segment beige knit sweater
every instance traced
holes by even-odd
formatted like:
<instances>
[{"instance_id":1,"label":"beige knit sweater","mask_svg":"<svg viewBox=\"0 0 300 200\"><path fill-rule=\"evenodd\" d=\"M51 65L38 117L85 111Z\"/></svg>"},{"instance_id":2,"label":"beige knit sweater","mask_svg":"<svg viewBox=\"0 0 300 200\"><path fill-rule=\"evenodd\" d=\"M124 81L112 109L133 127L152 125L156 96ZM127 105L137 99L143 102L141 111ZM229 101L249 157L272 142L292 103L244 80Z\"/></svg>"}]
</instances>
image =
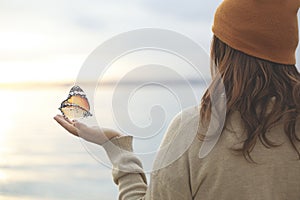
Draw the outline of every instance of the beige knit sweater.
<instances>
[{"instance_id":1,"label":"beige knit sweater","mask_svg":"<svg viewBox=\"0 0 300 200\"><path fill-rule=\"evenodd\" d=\"M199 109L196 107L192 107L179 114L174 118L167 131L163 142L161 146L164 150L158 153L154 166L156 170L151 173L151 178L149 186L143 171L141 162L132 152L132 136L122 136L111 140L103 145L113 165L113 177L114 181L119 187L119 199L126 200L150 199L159 200L236 200L300 200L300 160L297 159L297 155L283 131L283 126L279 125L275 127L268 133L268 137L274 141L282 145L278 147L268 149L258 142L255 147L251 155L258 164L252 164L246 161L243 156L236 153L228 148L235 146L243 139L243 129L240 116L238 112L232 114L226 123L226 127L212 151L205 158L199 158L199 152L202 142L198 140L195 134L189 134L198 126L199 114ZM300 124L298 119L297 123L296 132L300 137Z\"/></svg>"}]
</instances>

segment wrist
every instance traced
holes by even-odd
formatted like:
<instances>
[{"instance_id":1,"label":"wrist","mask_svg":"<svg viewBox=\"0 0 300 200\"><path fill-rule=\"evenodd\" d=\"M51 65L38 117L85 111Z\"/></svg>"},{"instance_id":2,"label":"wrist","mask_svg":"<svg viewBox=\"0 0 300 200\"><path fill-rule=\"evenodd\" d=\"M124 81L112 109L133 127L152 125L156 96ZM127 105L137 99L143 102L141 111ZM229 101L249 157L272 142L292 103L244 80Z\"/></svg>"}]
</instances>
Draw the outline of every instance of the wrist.
<instances>
[{"instance_id":1,"label":"wrist","mask_svg":"<svg viewBox=\"0 0 300 200\"><path fill-rule=\"evenodd\" d=\"M119 132L113 129L105 128L103 129L106 136L108 140L110 140L114 138L122 136L123 135Z\"/></svg>"}]
</instances>

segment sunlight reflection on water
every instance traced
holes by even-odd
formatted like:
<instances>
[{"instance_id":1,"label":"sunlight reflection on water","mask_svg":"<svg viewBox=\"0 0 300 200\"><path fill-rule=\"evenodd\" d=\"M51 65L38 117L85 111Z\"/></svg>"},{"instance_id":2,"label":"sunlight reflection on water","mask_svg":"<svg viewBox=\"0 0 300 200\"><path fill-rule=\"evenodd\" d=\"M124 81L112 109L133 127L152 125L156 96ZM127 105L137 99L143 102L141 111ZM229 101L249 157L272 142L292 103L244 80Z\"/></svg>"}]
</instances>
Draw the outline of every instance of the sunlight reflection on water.
<instances>
[{"instance_id":1,"label":"sunlight reflection on water","mask_svg":"<svg viewBox=\"0 0 300 200\"><path fill-rule=\"evenodd\" d=\"M28 200L41 199L99 199L108 200L117 199L117 188L112 181L111 170L98 162L88 154L78 138L69 135L60 127L56 123L52 118L59 113L58 108L61 102L65 97L70 87L59 87L54 88L27 90L2 90L1 93L5 98L1 98L2 112L6 114L0 115L1 126L0 126L0 199ZM106 107L101 111L106 112L111 112L110 108ZM105 122L107 126L112 125L110 120Z\"/></svg>"},{"instance_id":2,"label":"sunlight reflection on water","mask_svg":"<svg viewBox=\"0 0 300 200\"><path fill-rule=\"evenodd\" d=\"M2 90L1 93L7 99L2 98L0 102L4 109L6 114L0 116L1 123L0 130L0 199L87 199L96 199L100 196L107 200L116 199L117 192L111 181L111 174L110 169L104 167L98 163L88 155L80 143L79 139L68 135L63 129L58 126L52 118L59 113L57 109L66 92L65 88L55 88L44 90Z\"/></svg>"}]
</instances>

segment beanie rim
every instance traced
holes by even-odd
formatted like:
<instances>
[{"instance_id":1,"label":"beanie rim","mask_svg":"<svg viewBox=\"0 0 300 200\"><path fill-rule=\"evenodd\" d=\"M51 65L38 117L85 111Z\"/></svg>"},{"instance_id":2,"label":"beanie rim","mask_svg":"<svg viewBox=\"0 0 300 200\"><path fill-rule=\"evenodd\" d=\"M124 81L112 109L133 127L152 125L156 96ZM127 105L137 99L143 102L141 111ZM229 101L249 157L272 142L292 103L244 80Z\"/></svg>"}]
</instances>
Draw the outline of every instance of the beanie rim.
<instances>
[{"instance_id":1,"label":"beanie rim","mask_svg":"<svg viewBox=\"0 0 300 200\"><path fill-rule=\"evenodd\" d=\"M213 31L214 35L218 38L223 42L232 48L254 58L261 59L266 61L284 65L295 65L296 63L296 57L294 53L293 56L292 56L288 58L278 57L276 56L272 57L272 56L260 53L259 54L255 51L254 50L252 51L248 49L250 48L245 47L242 45L232 41L229 37L227 37L223 34L218 33L218 32L213 26Z\"/></svg>"}]
</instances>

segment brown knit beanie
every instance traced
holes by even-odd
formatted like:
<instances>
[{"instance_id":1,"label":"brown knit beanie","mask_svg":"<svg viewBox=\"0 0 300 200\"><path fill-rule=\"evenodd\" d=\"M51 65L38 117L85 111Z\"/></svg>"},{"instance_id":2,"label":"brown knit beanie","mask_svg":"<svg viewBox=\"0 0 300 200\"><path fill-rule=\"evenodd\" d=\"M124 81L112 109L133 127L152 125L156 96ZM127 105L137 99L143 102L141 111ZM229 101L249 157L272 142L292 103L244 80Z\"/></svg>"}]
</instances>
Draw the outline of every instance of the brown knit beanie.
<instances>
[{"instance_id":1,"label":"brown knit beanie","mask_svg":"<svg viewBox=\"0 0 300 200\"><path fill-rule=\"evenodd\" d=\"M214 24L212 29L214 34L221 40L233 48L255 57L278 63L290 65L296 64L296 57L295 53L298 43L298 29L297 14L300 4L300 0L224 0L215 13Z\"/></svg>"}]
</instances>

